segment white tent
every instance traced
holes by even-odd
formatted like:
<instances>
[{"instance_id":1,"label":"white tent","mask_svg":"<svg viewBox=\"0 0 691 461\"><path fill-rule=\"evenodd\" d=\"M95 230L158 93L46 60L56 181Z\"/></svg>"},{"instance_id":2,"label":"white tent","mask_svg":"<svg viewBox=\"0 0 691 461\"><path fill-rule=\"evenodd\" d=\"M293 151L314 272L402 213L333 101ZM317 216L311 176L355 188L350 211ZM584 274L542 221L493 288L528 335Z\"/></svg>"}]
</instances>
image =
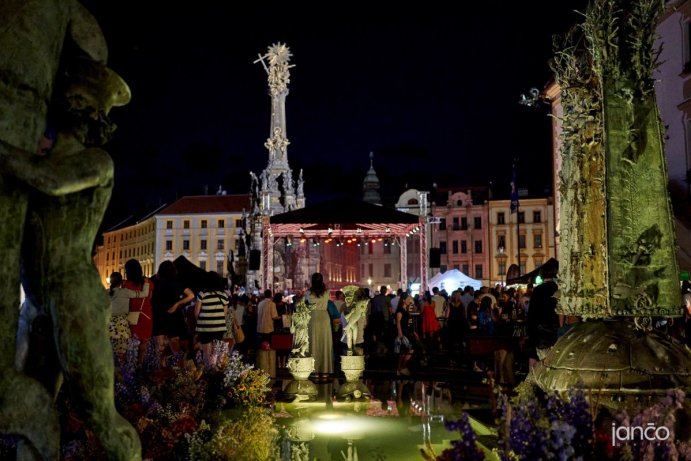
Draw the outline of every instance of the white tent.
<instances>
[{"instance_id":1,"label":"white tent","mask_svg":"<svg viewBox=\"0 0 691 461\"><path fill-rule=\"evenodd\" d=\"M445 290L449 294L450 294L457 289L464 289L468 284L476 290L480 289L482 286L482 282L468 276L456 269L452 269L442 273L440 273L431 278L428 283L430 288L437 287L441 290Z\"/></svg>"}]
</instances>

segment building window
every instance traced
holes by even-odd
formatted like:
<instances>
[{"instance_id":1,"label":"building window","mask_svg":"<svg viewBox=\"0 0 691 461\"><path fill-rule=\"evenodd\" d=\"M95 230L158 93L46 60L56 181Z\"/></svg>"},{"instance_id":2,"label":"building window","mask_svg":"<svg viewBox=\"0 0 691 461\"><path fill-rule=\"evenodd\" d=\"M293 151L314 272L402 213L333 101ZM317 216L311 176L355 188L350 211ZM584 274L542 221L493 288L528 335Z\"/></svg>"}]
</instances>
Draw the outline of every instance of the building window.
<instances>
[{"instance_id":1,"label":"building window","mask_svg":"<svg viewBox=\"0 0 691 461\"><path fill-rule=\"evenodd\" d=\"M480 240L476 241L475 240L474 245L475 253L480 254L482 253L482 241Z\"/></svg>"},{"instance_id":2,"label":"building window","mask_svg":"<svg viewBox=\"0 0 691 461\"><path fill-rule=\"evenodd\" d=\"M384 246L383 253L386 254L391 254L391 244L388 244Z\"/></svg>"},{"instance_id":3,"label":"building window","mask_svg":"<svg viewBox=\"0 0 691 461\"><path fill-rule=\"evenodd\" d=\"M542 260L537 260L535 261L536 269L541 267L543 263Z\"/></svg>"},{"instance_id":4,"label":"building window","mask_svg":"<svg viewBox=\"0 0 691 461\"><path fill-rule=\"evenodd\" d=\"M201 220L201 227L202 229L206 229L207 227L207 220Z\"/></svg>"},{"instance_id":5,"label":"building window","mask_svg":"<svg viewBox=\"0 0 691 461\"><path fill-rule=\"evenodd\" d=\"M525 213L523 212L518 212L518 214L517 219L519 224L521 224L525 223Z\"/></svg>"},{"instance_id":6,"label":"building window","mask_svg":"<svg viewBox=\"0 0 691 461\"><path fill-rule=\"evenodd\" d=\"M217 241L217 251L223 251L224 249L224 240L220 239L218 240Z\"/></svg>"},{"instance_id":7,"label":"building window","mask_svg":"<svg viewBox=\"0 0 691 461\"><path fill-rule=\"evenodd\" d=\"M183 228L186 229L190 229L190 221L188 220L184 220L183 223Z\"/></svg>"},{"instance_id":8,"label":"building window","mask_svg":"<svg viewBox=\"0 0 691 461\"><path fill-rule=\"evenodd\" d=\"M447 246L446 241L440 241L439 246L440 250L440 254L446 254L447 252Z\"/></svg>"},{"instance_id":9,"label":"building window","mask_svg":"<svg viewBox=\"0 0 691 461\"><path fill-rule=\"evenodd\" d=\"M206 270L206 260L201 260L200 259L199 264L200 269L205 270Z\"/></svg>"},{"instance_id":10,"label":"building window","mask_svg":"<svg viewBox=\"0 0 691 461\"><path fill-rule=\"evenodd\" d=\"M497 215L497 224L501 225L504 224L505 224L505 213L503 212L498 212Z\"/></svg>"},{"instance_id":11,"label":"building window","mask_svg":"<svg viewBox=\"0 0 691 461\"><path fill-rule=\"evenodd\" d=\"M468 273L469 275L469 265L467 264L463 264L462 267L462 272L467 275Z\"/></svg>"},{"instance_id":12,"label":"building window","mask_svg":"<svg viewBox=\"0 0 691 461\"><path fill-rule=\"evenodd\" d=\"M392 267L390 263L385 263L384 266L384 277L386 278L390 278L392 275Z\"/></svg>"},{"instance_id":13,"label":"building window","mask_svg":"<svg viewBox=\"0 0 691 461\"><path fill-rule=\"evenodd\" d=\"M502 247L506 248L505 237L504 235L499 235L498 238L498 247Z\"/></svg>"},{"instance_id":14,"label":"building window","mask_svg":"<svg viewBox=\"0 0 691 461\"><path fill-rule=\"evenodd\" d=\"M525 249L526 247L526 238L525 234L521 234L523 235L519 235L518 242L519 249Z\"/></svg>"},{"instance_id":15,"label":"building window","mask_svg":"<svg viewBox=\"0 0 691 461\"><path fill-rule=\"evenodd\" d=\"M458 254L459 248L458 242L457 240L453 240L452 243L452 253L454 254Z\"/></svg>"},{"instance_id":16,"label":"building window","mask_svg":"<svg viewBox=\"0 0 691 461\"><path fill-rule=\"evenodd\" d=\"M440 272L443 273L447 271L447 265L443 264L441 265L440 266Z\"/></svg>"},{"instance_id":17,"label":"building window","mask_svg":"<svg viewBox=\"0 0 691 461\"><path fill-rule=\"evenodd\" d=\"M502 258L499 263L498 275L503 276L506 274L506 267L504 259Z\"/></svg>"},{"instance_id":18,"label":"building window","mask_svg":"<svg viewBox=\"0 0 691 461\"><path fill-rule=\"evenodd\" d=\"M481 217L474 217L474 228L477 229L482 229L482 221Z\"/></svg>"},{"instance_id":19,"label":"building window","mask_svg":"<svg viewBox=\"0 0 691 461\"><path fill-rule=\"evenodd\" d=\"M540 234L535 234L534 237L534 248L542 248L542 235Z\"/></svg>"},{"instance_id":20,"label":"building window","mask_svg":"<svg viewBox=\"0 0 691 461\"><path fill-rule=\"evenodd\" d=\"M368 254L373 254L373 248L374 244L371 242L367 242L368 250Z\"/></svg>"},{"instance_id":21,"label":"building window","mask_svg":"<svg viewBox=\"0 0 691 461\"><path fill-rule=\"evenodd\" d=\"M188 239L184 239L186 240L183 240L183 250L187 250L187 252L190 248L190 241Z\"/></svg>"},{"instance_id":22,"label":"building window","mask_svg":"<svg viewBox=\"0 0 691 461\"><path fill-rule=\"evenodd\" d=\"M223 276L224 272L224 261L222 260L217 260L216 263L216 272L221 276Z\"/></svg>"},{"instance_id":23,"label":"building window","mask_svg":"<svg viewBox=\"0 0 691 461\"><path fill-rule=\"evenodd\" d=\"M533 211L533 223L541 223L541 211Z\"/></svg>"},{"instance_id":24,"label":"building window","mask_svg":"<svg viewBox=\"0 0 691 461\"><path fill-rule=\"evenodd\" d=\"M242 227L242 219L237 219L235 222L235 227L240 228Z\"/></svg>"},{"instance_id":25,"label":"building window","mask_svg":"<svg viewBox=\"0 0 691 461\"><path fill-rule=\"evenodd\" d=\"M525 274L526 272L526 265L523 261L520 265L520 272L521 274Z\"/></svg>"},{"instance_id":26,"label":"building window","mask_svg":"<svg viewBox=\"0 0 691 461\"><path fill-rule=\"evenodd\" d=\"M200 239L200 250L205 251L207 250L207 241L206 239L202 239L201 241Z\"/></svg>"},{"instance_id":27,"label":"building window","mask_svg":"<svg viewBox=\"0 0 691 461\"><path fill-rule=\"evenodd\" d=\"M461 252L462 254L466 254L467 252L467 244L466 240L462 240L461 243Z\"/></svg>"},{"instance_id":28,"label":"building window","mask_svg":"<svg viewBox=\"0 0 691 461\"><path fill-rule=\"evenodd\" d=\"M220 228L224 228L225 226L225 220L223 219L219 219L217 222L217 227Z\"/></svg>"},{"instance_id":29,"label":"building window","mask_svg":"<svg viewBox=\"0 0 691 461\"><path fill-rule=\"evenodd\" d=\"M418 200L414 198L412 198L408 200L407 204L410 205L418 205Z\"/></svg>"},{"instance_id":30,"label":"building window","mask_svg":"<svg viewBox=\"0 0 691 461\"><path fill-rule=\"evenodd\" d=\"M369 263L368 266L368 275L369 277L373 277L374 276L373 263Z\"/></svg>"},{"instance_id":31,"label":"building window","mask_svg":"<svg viewBox=\"0 0 691 461\"><path fill-rule=\"evenodd\" d=\"M468 224L467 219L468 218L465 217L461 218L461 230L467 230L468 228Z\"/></svg>"},{"instance_id":32,"label":"building window","mask_svg":"<svg viewBox=\"0 0 691 461\"><path fill-rule=\"evenodd\" d=\"M171 220L167 220L166 223L166 229L173 229L173 221Z\"/></svg>"},{"instance_id":33,"label":"building window","mask_svg":"<svg viewBox=\"0 0 691 461\"><path fill-rule=\"evenodd\" d=\"M475 278L478 279L482 279L483 277L483 268L482 264L476 264L475 267Z\"/></svg>"},{"instance_id":34,"label":"building window","mask_svg":"<svg viewBox=\"0 0 691 461\"><path fill-rule=\"evenodd\" d=\"M463 201L461 200L457 200L456 204L458 207L462 207L463 205Z\"/></svg>"},{"instance_id":35,"label":"building window","mask_svg":"<svg viewBox=\"0 0 691 461\"><path fill-rule=\"evenodd\" d=\"M454 269L460 271L460 266L456 264L456 265L453 266Z\"/></svg>"},{"instance_id":36,"label":"building window","mask_svg":"<svg viewBox=\"0 0 691 461\"><path fill-rule=\"evenodd\" d=\"M453 225L452 229L454 230L458 230L460 229L459 218L457 217L453 217Z\"/></svg>"},{"instance_id":37,"label":"building window","mask_svg":"<svg viewBox=\"0 0 691 461\"><path fill-rule=\"evenodd\" d=\"M446 220L445 218L441 218L439 224L439 230L446 230Z\"/></svg>"}]
</instances>

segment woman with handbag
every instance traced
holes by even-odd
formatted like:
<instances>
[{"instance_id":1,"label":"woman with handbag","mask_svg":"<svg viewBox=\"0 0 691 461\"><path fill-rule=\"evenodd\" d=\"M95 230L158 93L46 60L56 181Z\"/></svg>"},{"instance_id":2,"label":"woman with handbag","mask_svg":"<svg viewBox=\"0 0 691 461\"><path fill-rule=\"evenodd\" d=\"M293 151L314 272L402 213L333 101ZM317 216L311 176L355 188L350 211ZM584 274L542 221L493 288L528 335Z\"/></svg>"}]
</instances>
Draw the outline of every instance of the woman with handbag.
<instances>
[{"instance_id":1,"label":"woman with handbag","mask_svg":"<svg viewBox=\"0 0 691 461\"><path fill-rule=\"evenodd\" d=\"M109 334L113 350L121 361L126 353L131 335L130 325L128 321L130 300L135 299L142 304L149 293L149 285L145 284L142 291L136 291L122 287L123 279L121 272L114 272L109 276L110 286L108 293L111 303L111 318L109 328Z\"/></svg>"},{"instance_id":2,"label":"woman with handbag","mask_svg":"<svg viewBox=\"0 0 691 461\"><path fill-rule=\"evenodd\" d=\"M145 352L152 334L152 319L153 317L151 300L154 288L154 285L149 278L144 277L141 265L136 259L130 259L125 264L125 280L123 287L131 290L143 292L146 288L148 291L148 295L140 299L130 299L129 306L130 329L132 336L137 338L140 342L139 347L139 364L143 363Z\"/></svg>"}]
</instances>

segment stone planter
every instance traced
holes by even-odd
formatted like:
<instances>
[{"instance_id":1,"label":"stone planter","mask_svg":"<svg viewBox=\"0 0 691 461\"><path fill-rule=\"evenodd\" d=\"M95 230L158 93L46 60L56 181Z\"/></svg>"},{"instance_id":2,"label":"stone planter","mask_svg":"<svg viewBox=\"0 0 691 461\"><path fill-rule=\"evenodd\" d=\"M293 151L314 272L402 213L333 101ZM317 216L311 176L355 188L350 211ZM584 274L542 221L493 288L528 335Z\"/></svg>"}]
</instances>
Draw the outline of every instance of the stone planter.
<instances>
[{"instance_id":1,"label":"stone planter","mask_svg":"<svg viewBox=\"0 0 691 461\"><path fill-rule=\"evenodd\" d=\"M341 356L341 369L345 376L346 382L350 382L357 381L362 374L365 368L364 356L350 355L352 356Z\"/></svg>"},{"instance_id":2,"label":"stone planter","mask_svg":"<svg viewBox=\"0 0 691 461\"><path fill-rule=\"evenodd\" d=\"M292 357L288 359L287 366L288 369L295 380L307 380L312 372L314 371L314 357Z\"/></svg>"}]
</instances>

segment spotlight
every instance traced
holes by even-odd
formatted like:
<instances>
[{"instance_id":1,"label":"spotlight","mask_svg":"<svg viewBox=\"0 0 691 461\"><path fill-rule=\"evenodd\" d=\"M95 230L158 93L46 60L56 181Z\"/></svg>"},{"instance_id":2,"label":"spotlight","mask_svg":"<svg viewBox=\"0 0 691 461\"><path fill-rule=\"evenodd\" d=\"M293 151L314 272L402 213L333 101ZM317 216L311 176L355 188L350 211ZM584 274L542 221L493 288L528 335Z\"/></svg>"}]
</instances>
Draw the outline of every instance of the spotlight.
<instances>
[{"instance_id":1,"label":"spotlight","mask_svg":"<svg viewBox=\"0 0 691 461\"><path fill-rule=\"evenodd\" d=\"M292 245L292 237L288 236L290 237L286 237L286 241L285 243L286 247L291 247Z\"/></svg>"},{"instance_id":2,"label":"spotlight","mask_svg":"<svg viewBox=\"0 0 691 461\"><path fill-rule=\"evenodd\" d=\"M313 238L312 242L315 247L320 245L320 244L319 240L315 237L316 238Z\"/></svg>"},{"instance_id":3,"label":"spotlight","mask_svg":"<svg viewBox=\"0 0 691 461\"><path fill-rule=\"evenodd\" d=\"M390 227L387 226L385 229L386 234L387 233L390 233L391 231Z\"/></svg>"}]
</instances>

